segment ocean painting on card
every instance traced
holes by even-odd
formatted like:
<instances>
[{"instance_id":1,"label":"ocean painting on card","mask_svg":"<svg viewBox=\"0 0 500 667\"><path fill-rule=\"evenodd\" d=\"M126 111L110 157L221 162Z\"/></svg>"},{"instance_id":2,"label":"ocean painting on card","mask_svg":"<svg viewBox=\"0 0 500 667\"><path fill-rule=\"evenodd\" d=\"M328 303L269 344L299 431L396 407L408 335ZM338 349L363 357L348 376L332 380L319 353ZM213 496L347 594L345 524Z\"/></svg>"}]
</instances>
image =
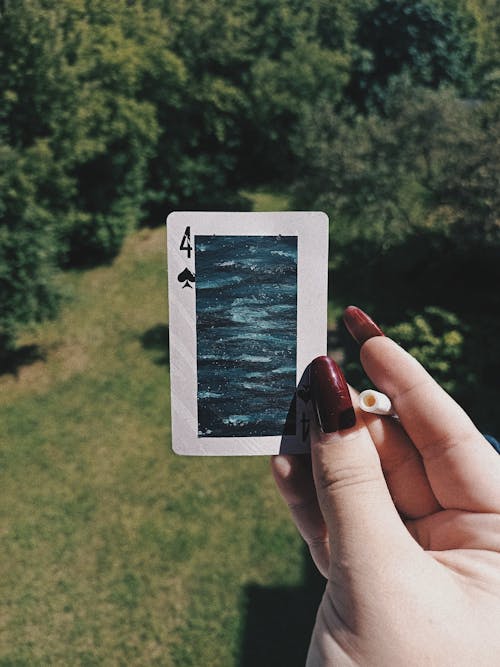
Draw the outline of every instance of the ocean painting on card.
<instances>
[{"instance_id":1,"label":"ocean painting on card","mask_svg":"<svg viewBox=\"0 0 500 667\"><path fill-rule=\"evenodd\" d=\"M297 289L297 236L221 236L195 236L198 437L239 437L280 435L284 433L296 383ZM287 434L295 433L294 421L286 427Z\"/></svg>"}]
</instances>

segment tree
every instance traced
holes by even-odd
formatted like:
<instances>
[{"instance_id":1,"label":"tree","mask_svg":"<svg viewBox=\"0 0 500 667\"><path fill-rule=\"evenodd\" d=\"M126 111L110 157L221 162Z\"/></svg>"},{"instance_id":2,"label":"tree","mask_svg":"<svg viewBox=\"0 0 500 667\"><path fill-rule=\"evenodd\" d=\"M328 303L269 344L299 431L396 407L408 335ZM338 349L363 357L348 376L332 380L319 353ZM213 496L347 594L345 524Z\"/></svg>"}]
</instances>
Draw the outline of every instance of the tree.
<instances>
[{"instance_id":1,"label":"tree","mask_svg":"<svg viewBox=\"0 0 500 667\"><path fill-rule=\"evenodd\" d=\"M467 114L467 126L462 126L462 132L453 140L455 150L444 151L442 167L436 177L433 185L437 207L434 217L442 217L447 220L457 241L463 248L473 244L480 247L492 246L498 250L500 242L500 96L495 100L470 105Z\"/></svg>"},{"instance_id":2,"label":"tree","mask_svg":"<svg viewBox=\"0 0 500 667\"><path fill-rule=\"evenodd\" d=\"M356 23L356 14L349 2L328 3L321 0L311 0L305 3L294 0L260 0L256 5L256 21L253 28L256 56L248 74L248 91L249 101L242 155L242 168L249 181L289 181L295 174L296 168L291 138L310 104L319 99L326 99L333 104L339 104L349 76L353 53L352 37Z\"/></svg>"},{"instance_id":3,"label":"tree","mask_svg":"<svg viewBox=\"0 0 500 667\"><path fill-rule=\"evenodd\" d=\"M480 98L494 99L500 92L500 16L498 0L466 0L466 4L469 11L474 17L475 21L474 37L477 44L477 56L474 76L477 83L478 94Z\"/></svg>"},{"instance_id":4,"label":"tree","mask_svg":"<svg viewBox=\"0 0 500 667\"><path fill-rule=\"evenodd\" d=\"M294 166L290 138L306 104L320 96L339 101L348 78L356 16L348 0L331 3L320 0L309 0L305 3L297 0L220 0L201 3L197 0L164 0L162 5L173 29L173 50L185 65L187 76L183 91L183 104L179 112L165 104L161 105L162 146L170 145L170 150L162 150L154 162L153 182L170 184L173 178L180 203L191 206L197 203L228 207L234 203L234 191L249 183L289 178ZM168 130L173 125L177 129L173 142Z\"/></svg>"},{"instance_id":5,"label":"tree","mask_svg":"<svg viewBox=\"0 0 500 667\"><path fill-rule=\"evenodd\" d=\"M58 294L53 282L54 239L50 213L39 198L39 183L49 177L51 159L50 150L46 142L41 141L21 155L12 148L0 142L0 357L12 349L19 326L52 316L57 312Z\"/></svg>"},{"instance_id":6,"label":"tree","mask_svg":"<svg viewBox=\"0 0 500 667\"><path fill-rule=\"evenodd\" d=\"M66 57L71 76L77 85L72 116L61 123L56 122L53 131L54 142L67 148L62 158L75 182L74 195L69 203L67 220L69 224L63 225L68 243L67 256L71 264L100 261L113 258L120 249L126 233L135 227L144 215L144 207L147 202L146 186L149 160L153 156L158 135L158 125L154 103L142 97L145 77L149 76L152 52L145 36L149 33L154 48L159 37L165 34L165 26L158 12L147 14L140 6L122 2L105 3L98 1L87 3L87 8L65 24Z\"/></svg>"},{"instance_id":7,"label":"tree","mask_svg":"<svg viewBox=\"0 0 500 667\"><path fill-rule=\"evenodd\" d=\"M0 24L0 75L4 102L0 111L3 140L21 152L33 146L42 138L46 140L54 162L64 177L53 183L44 183L44 193L57 230L60 262L82 263L112 258L120 248L124 236L140 219L144 202L148 160L152 154L158 131L154 105L139 96L150 62L144 34L157 34L162 25L158 13L145 13L141 7L126 2L67 0L61 1L23 0L3 7Z\"/></svg>"},{"instance_id":8,"label":"tree","mask_svg":"<svg viewBox=\"0 0 500 667\"><path fill-rule=\"evenodd\" d=\"M383 104L388 84L392 76L407 72L415 85L436 88L443 84L452 84L465 95L475 92L474 71L476 52L476 40L474 35L475 21L473 15L457 0L446 2L438 0L379 0L373 8L361 17L356 39L359 49L358 56L349 87L349 94L359 108L365 109L371 105L380 108Z\"/></svg>"},{"instance_id":9,"label":"tree","mask_svg":"<svg viewBox=\"0 0 500 667\"><path fill-rule=\"evenodd\" d=\"M302 176L295 187L297 207L327 209L336 225L335 237L338 245L363 239L381 248L393 247L418 230L431 229L452 238L457 245L474 243L499 245L498 204L500 189L498 174L498 103L482 104L463 101L450 90L415 89L410 79L403 79L390 85L382 115L374 113L364 116L351 109L340 113L326 103L319 104L305 116L302 131L296 138L296 149L302 164Z\"/></svg>"},{"instance_id":10,"label":"tree","mask_svg":"<svg viewBox=\"0 0 500 667\"><path fill-rule=\"evenodd\" d=\"M152 213L156 217L163 217L174 208L196 208L200 209L243 208L248 204L236 193L242 182L238 170L238 158L241 142L241 122L247 103L242 79L252 57L253 46L250 23L253 10L251 0L199 2L195 0L167 0L154 4L161 7L163 17L168 22L171 47L178 69L178 85L171 86L172 76L165 78L165 67L157 67L149 75L146 96L155 105L160 128L160 134L154 159L150 163L149 185L156 203Z\"/></svg>"}]
</instances>

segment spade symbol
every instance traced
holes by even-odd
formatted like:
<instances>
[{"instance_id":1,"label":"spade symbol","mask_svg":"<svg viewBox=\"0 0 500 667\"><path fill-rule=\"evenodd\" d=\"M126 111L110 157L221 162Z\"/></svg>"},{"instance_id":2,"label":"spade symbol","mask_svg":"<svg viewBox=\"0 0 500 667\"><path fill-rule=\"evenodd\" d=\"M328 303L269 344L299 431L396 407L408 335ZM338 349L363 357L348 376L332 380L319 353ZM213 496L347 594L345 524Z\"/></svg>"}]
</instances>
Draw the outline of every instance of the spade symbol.
<instances>
[{"instance_id":1,"label":"spade symbol","mask_svg":"<svg viewBox=\"0 0 500 667\"><path fill-rule=\"evenodd\" d=\"M192 288L192 285L188 284L195 281L195 275L187 268L186 268L179 274L177 278L179 282L184 282L183 288L188 287Z\"/></svg>"}]
</instances>

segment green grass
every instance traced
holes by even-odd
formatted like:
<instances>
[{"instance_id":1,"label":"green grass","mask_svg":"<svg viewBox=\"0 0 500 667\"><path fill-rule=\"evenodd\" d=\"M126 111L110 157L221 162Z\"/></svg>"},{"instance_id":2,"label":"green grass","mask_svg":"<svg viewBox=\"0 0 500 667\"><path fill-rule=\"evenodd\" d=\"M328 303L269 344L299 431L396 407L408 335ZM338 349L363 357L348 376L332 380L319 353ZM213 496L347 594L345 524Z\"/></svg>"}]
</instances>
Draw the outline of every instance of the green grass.
<instances>
[{"instance_id":1,"label":"green grass","mask_svg":"<svg viewBox=\"0 0 500 667\"><path fill-rule=\"evenodd\" d=\"M168 372L166 349L166 280L164 229L140 231L129 238L119 258L110 266L65 275L65 283L72 295L57 321L40 325L19 343L39 346L46 359L19 368L18 374L0 376L0 457L2 480L0 515L0 665L148 665L201 666L250 665L242 647L253 639L248 636L249 617L260 611L248 607L248 591L298 591L303 580L304 550L270 478L268 458L203 459L176 457L170 449ZM279 665L283 650L277 641L267 664ZM269 620L267 632L274 632L275 619ZM306 642L308 622L302 629Z\"/></svg>"},{"instance_id":2,"label":"green grass","mask_svg":"<svg viewBox=\"0 0 500 667\"><path fill-rule=\"evenodd\" d=\"M290 210L290 197L285 193L259 189L254 191L243 191L241 194L246 197L251 201L253 210L257 212L274 211L283 211Z\"/></svg>"}]
</instances>

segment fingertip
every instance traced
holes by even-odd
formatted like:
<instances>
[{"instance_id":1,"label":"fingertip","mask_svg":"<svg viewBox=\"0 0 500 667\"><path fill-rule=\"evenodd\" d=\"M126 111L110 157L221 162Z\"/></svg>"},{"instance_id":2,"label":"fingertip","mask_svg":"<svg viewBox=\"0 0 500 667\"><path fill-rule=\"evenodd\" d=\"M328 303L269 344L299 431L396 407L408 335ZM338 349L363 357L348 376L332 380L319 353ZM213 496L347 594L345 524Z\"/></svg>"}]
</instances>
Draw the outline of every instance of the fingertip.
<instances>
[{"instance_id":1,"label":"fingertip","mask_svg":"<svg viewBox=\"0 0 500 667\"><path fill-rule=\"evenodd\" d=\"M344 323L350 334L357 343L361 346L367 341L374 337L382 337L385 335L381 328L373 321L371 317L357 306L350 305L344 310L343 317Z\"/></svg>"},{"instance_id":2,"label":"fingertip","mask_svg":"<svg viewBox=\"0 0 500 667\"><path fill-rule=\"evenodd\" d=\"M336 362L328 356L322 356L315 359L311 364L310 374L312 403L315 409L316 417L319 427L323 432L328 433L348 429L355 425L356 419L349 388L342 371Z\"/></svg>"}]
</instances>

